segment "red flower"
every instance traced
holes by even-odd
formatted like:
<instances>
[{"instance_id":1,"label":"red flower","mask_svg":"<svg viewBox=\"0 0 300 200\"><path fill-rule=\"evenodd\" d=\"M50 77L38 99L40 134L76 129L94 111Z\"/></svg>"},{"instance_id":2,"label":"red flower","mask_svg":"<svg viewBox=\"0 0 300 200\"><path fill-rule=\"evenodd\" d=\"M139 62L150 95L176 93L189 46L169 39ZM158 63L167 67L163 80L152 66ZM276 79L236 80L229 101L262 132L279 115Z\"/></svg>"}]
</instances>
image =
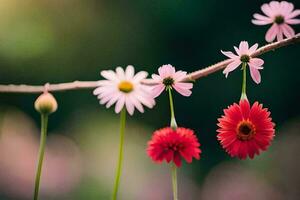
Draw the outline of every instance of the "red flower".
<instances>
[{"instance_id":1,"label":"red flower","mask_svg":"<svg viewBox=\"0 0 300 200\"><path fill-rule=\"evenodd\" d=\"M270 113L267 109L262 107L262 105L257 102L254 103L251 108L248 100L241 100L239 105L235 103L224 110L225 115L218 119L219 122L218 125L220 128L216 131L219 133L217 137L220 142L222 146L232 157L237 156L241 159L245 159L248 155L252 159L255 154L259 155L261 150L266 150L270 144L273 139L275 132L274 127L275 125L270 117Z\"/></svg>"},{"instance_id":2,"label":"red flower","mask_svg":"<svg viewBox=\"0 0 300 200\"><path fill-rule=\"evenodd\" d=\"M199 148L200 144L196 136L195 135L193 130L185 128L178 128L175 130L169 127L168 127L155 131L151 139L148 143L147 153L149 157L151 157L154 162L160 163L165 159L168 163L173 160L177 167L181 167L181 158L185 159L188 163L192 163L192 158L200 159L200 155L201 151Z\"/></svg>"}]
</instances>

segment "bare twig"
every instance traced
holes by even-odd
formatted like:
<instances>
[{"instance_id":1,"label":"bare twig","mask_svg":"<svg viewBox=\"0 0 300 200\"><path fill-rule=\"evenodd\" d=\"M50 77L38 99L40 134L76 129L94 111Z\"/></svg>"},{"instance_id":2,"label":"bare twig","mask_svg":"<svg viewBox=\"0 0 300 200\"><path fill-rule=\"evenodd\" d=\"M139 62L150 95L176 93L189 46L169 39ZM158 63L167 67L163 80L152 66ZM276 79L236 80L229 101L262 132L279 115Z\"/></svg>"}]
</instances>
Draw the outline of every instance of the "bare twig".
<instances>
[{"instance_id":1,"label":"bare twig","mask_svg":"<svg viewBox=\"0 0 300 200\"><path fill-rule=\"evenodd\" d=\"M48 91L54 92L61 91L72 90L97 88L97 81L76 81L72 82L55 84L48 84ZM8 85L0 85L0 93L40 93L44 91L44 86L24 85L25 84L17 85L10 84ZM208 67L198 70L187 75L184 81L196 80L218 71L226 67L230 62L229 58L226 60L222 61ZM268 44L258 49L250 56L255 57L276 49L293 44L300 42L300 34L298 34L293 37L285 39L284 40ZM150 79L146 79L143 83L151 86L154 82Z\"/></svg>"}]
</instances>

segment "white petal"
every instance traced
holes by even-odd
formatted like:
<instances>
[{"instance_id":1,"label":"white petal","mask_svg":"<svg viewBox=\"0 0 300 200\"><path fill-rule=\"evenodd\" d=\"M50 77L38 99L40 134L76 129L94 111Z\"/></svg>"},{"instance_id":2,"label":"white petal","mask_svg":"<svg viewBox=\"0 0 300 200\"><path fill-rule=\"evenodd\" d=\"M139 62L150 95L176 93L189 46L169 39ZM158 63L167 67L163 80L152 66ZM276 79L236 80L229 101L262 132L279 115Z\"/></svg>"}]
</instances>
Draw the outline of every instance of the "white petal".
<instances>
[{"instance_id":1,"label":"white petal","mask_svg":"<svg viewBox=\"0 0 300 200\"><path fill-rule=\"evenodd\" d=\"M141 82L141 80L145 79L148 75L148 73L144 71L141 71L137 73L133 78L133 82L137 83L140 82Z\"/></svg>"},{"instance_id":2,"label":"white petal","mask_svg":"<svg viewBox=\"0 0 300 200\"><path fill-rule=\"evenodd\" d=\"M129 100L128 96L126 96L126 101L125 102L126 108L129 114L132 115L133 115L134 111L134 106L130 99Z\"/></svg>"},{"instance_id":3,"label":"white petal","mask_svg":"<svg viewBox=\"0 0 300 200\"><path fill-rule=\"evenodd\" d=\"M115 72L111 70L103 70L102 72L101 70L101 75L105 78L112 81L119 81L118 77L117 77Z\"/></svg>"},{"instance_id":4,"label":"white petal","mask_svg":"<svg viewBox=\"0 0 300 200\"><path fill-rule=\"evenodd\" d=\"M118 67L116 69L116 73L120 81L121 80L125 80L125 73L123 69L124 68Z\"/></svg>"},{"instance_id":5,"label":"white petal","mask_svg":"<svg viewBox=\"0 0 300 200\"><path fill-rule=\"evenodd\" d=\"M128 65L125 72L126 78L127 80L131 80L132 79L134 75L134 71L135 71L133 66L132 65Z\"/></svg>"},{"instance_id":6,"label":"white petal","mask_svg":"<svg viewBox=\"0 0 300 200\"><path fill-rule=\"evenodd\" d=\"M138 110L142 113L144 112L144 109L142 105L136 98L134 95L129 95L128 98L130 98L131 101L137 109Z\"/></svg>"},{"instance_id":7,"label":"white petal","mask_svg":"<svg viewBox=\"0 0 300 200\"><path fill-rule=\"evenodd\" d=\"M125 102L125 97L123 94L118 100L115 107L115 112L118 113L121 111L124 106Z\"/></svg>"}]
</instances>

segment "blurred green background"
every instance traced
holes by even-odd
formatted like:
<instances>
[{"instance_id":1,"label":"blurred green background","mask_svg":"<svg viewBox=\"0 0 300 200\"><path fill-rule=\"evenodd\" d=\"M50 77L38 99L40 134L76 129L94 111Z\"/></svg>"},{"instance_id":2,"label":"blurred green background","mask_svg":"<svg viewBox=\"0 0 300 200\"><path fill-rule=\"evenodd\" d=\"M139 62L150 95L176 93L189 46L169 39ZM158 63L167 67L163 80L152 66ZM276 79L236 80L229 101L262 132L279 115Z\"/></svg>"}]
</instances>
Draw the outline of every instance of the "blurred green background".
<instances>
[{"instance_id":1,"label":"blurred green background","mask_svg":"<svg viewBox=\"0 0 300 200\"><path fill-rule=\"evenodd\" d=\"M164 64L171 64L179 69L191 72L225 59L220 50L233 50L233 45L238 45L241 40L247 40L251 45L257 42L260 46L265 44L264 36L269 26L256 26L251 23L252 15L257 12L261 13L260 7L265 1L222 1L212 0L190 1L172 0L156 1L53 0L0 0L0 84L38 84L66 82L77 80L101 80L99 72L104 69L113 69L117 66L125 67L129 64L134 65L136 69L156 73L158 67ZM220 146L216 139L216 122L227 106L239 100L241 85L241 73L237 70L226 79L221 72L215 73L196 82L193 89L193 96L186 98L175 94L175 109L177 121L180 126L188 127L195 130L200 141L203 153L200 161L195 161L190 165L184 165L179 171L179 196L184 200L203 199L282 199L296 199L300 196L299 151L300 108L299 103L300 70L299 59L300 45L296 44L260 56L265 62L261 84L257 85L252 81L248 81L248 97L251 102L259 101L269 108L276 126L276 138L269 150L253 160L242 161L230 158ZM114 114L113 109L106 110L92 94L90 90L55 93L59 106L58 111L50 117L48 159L42 179L42 199L109 199L112 187L118 146L118 116ZM37 94L0 94L0 199L31 199L32 190L32 177L34 172L39 133L39 116L32 107ZM120 199L166 200L171 198L171 186L168 165L154 165L145 153L146 144L154 130L169 125L169 107L166 95L162 95L158 98L156 107L142 114L136 112L128 121L128 128L126 133L125 160L121 186ZM300 8L300 1L293 1L296 8ZM293 27L297 33L300 29L300 25Z\"/></svg>"}]
</instances>

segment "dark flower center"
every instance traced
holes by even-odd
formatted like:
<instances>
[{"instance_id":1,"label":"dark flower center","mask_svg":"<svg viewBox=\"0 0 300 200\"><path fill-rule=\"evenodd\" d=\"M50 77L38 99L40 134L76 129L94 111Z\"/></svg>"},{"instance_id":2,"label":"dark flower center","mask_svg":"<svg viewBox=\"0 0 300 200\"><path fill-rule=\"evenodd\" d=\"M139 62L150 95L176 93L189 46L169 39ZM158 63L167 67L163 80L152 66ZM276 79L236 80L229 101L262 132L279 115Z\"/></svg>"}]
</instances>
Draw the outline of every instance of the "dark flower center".
<instances>
[{"instance_id":1,"label":"dark flower center","mask_svg":"<svg viewBox=\"0 0 300 200\"><path fill-rule=\"evenodd\" d=\"M277 24L283 24L284 22L284 17L281 15L279 15L275 17L274 22Z\"/></svg>"},{"instance_id":2,"label":"dark flower center","mask_svg":"<svg viewBox=\"0 0 300 200\"><path fill-rule=\"evenodd\" d=\"M171 86L173 85L174 81L175 80L171 77L167 77L163 79L163 83L166 87Z\"/></svg>"},{"instance_id":3,"label":"dark flower center","mask_svg":"<svg viewBox=\"0 0 300 200\"><path fill-rule=\"evenodd\" d=\"M250 60L250 56L248 55L244 55L240 56L240 58L241 62L246 63L248 63Z\"/></svg>"},{"instance_id":4,"label":"dark flower center","mask_svg":"<svg viewBox=\"0 0 300 200\"><path fill-rule=\"evenodd\" d=\"M255 132L255 127L250 121L246 120L245 120L243 121L242 121L238 124L237 129L237 138L244 141L246 140L250 140L254 136Z\"/></svg>"}]
</instances>

